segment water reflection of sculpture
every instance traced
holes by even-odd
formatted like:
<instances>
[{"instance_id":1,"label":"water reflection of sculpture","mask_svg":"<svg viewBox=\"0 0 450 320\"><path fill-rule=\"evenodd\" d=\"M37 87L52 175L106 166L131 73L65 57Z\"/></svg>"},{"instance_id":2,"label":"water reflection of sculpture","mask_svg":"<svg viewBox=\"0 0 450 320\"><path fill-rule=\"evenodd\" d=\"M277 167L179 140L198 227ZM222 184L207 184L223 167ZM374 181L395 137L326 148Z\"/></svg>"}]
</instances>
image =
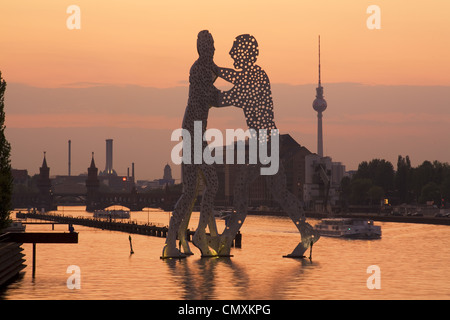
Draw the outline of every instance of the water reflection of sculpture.
<instances>
[{"instance_id":1,"label":"water reflection of sculpture","mask_svg":"<svg viewBox=\"0 0 450 320\"><path fill-rule=\"evenodd\" d=\"M229 54L234 61L234 66L238 71L232 69L220 68L215 69L218 76L235 85L232 89L219 95L218 107L229 106L235 106L243 109L248 127L255 130L264 129L270 130L270 134L264 136L258 135L259 145L266 143L271 139L277 138L278 132L274 121L273 104L269 78L265 72L256 62L259 52L257 41L253 36L246 34L237 37ZM305 215L301 203L298 198L287 190L285 172L281 162L277 174L266 176L267 186L274 198L293 221L301 235L301 241L288 257L303 257L304 252L319 239L319 235L313 230L312 226L305 221ZM219 246L213 248L221 255L229 255L233 239L241 227L246 217L248 208L248 189L252 182L259 176L261 164L255 165L241 165L234 189L234 207L235 211L221 237Z\"/></svg>"},{"instance_id":2,"label":"water reflection of sculpture","mask_svg":"<svg viewBox=\"0 0 450 320\"><path fill-rule=\"evenodd\" d=\"M193 300L227 299L236 292L239 292L239 296L244 297L250 297L251 287L247 267L226 257L211 259L200 259L192 261L189 259L166 259L164 264L167 266L168 273L172 276L173 283L167 283L167 291L176 287L174 294L178 295L176 299Z\"/></svg>"}]
</instances>

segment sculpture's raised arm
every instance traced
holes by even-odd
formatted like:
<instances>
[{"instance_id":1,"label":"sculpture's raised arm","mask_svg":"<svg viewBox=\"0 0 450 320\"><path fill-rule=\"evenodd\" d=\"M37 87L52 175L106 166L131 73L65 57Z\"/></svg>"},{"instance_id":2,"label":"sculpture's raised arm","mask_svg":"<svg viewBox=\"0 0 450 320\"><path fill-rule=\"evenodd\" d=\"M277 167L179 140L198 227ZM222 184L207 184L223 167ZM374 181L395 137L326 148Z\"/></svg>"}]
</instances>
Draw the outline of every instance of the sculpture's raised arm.
<instances>
[{"instance_id":1,"label":"sculpture's raised arm","mask_svg":"<svg viewBox=\"0 0 450 320\"><path fill-rule=\"evenodd\" d=\"M234 87L227 91L223 91L219 90L216 103L211 106L216 107L225 107L232 106L241 107L236 104L236 99L238 95L238 90ZM221 78L228 82L234 84L240 72L233 69L225 68L221 68L214 64L212 71L216 76Z\"/></svg>"},{"instance_id":2,"label":"sculpture's raised arm","mask_svg":"<svg viewBox=\"0 0 450 320\"><path fill-rule=\"evenodd\" d=\"M221 78L230 83L235 84L236 79L240 72L233 69L227 68L223 68L216 66L214 71L217 76Z\"/></svg>"}]
</instances>

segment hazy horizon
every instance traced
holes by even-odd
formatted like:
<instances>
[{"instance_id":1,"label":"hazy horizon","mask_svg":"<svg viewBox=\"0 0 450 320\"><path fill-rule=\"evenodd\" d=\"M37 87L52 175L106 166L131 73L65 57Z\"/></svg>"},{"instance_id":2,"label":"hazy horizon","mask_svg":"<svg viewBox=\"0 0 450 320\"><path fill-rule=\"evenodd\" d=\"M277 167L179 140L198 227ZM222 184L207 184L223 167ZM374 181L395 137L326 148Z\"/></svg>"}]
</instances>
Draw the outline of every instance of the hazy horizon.
<instances>
[{"instance_id":1,"label":"hazy horizon","mask_svg":"<svg viewBox=\"0 0 450 320\"><path fill-rule=\"evenodd\" d=\"M5 98L6 124L6 135L12 146L11 158L13 168L28 170L30 175L38 173L45 150L52 175L68 175L68 140L71 140L72 150L71 173L77 175L86 172L91 160L91 153L95 151L95 162L100 171L105 167L105 139L114 139L113 167L121 175L125 175L132 162L135 163L137 179L161 179L165 163L170 163L175 178L180 179L179 168L170 161L170 151L177 143L170 140L171 131L180 128L188 95L188 86L180 86L165 89L133 85L103 85L63 88L41 88L15 83L8 83ZM450 86L393 86L367 85L355 83L323 83L328 108L324 113L324 152L335 161L342 162L348 170L354 170L360 162L380 158L391 161L395 168L398 155L409 155L414 166L426 160L450 162L450 150L439 146L436 136L446 142L450 137L448 126L450 118L447 108L450 104ZM273 83L272 88L276 124L283 135L287 133L312 152L316 152L317 115L312 106L317 84L294 85ZM221 109L211 109L207 128L228 129L247 129L242 110L232 107Z\"/></svg>"}]
</instances>

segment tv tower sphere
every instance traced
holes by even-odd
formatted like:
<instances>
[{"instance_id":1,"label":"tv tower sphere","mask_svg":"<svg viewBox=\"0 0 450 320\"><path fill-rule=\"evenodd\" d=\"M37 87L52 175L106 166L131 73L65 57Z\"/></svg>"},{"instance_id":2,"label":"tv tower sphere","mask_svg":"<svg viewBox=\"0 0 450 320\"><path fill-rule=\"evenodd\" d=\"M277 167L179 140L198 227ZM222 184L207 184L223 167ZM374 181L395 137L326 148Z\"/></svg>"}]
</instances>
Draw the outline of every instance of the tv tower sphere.
<instances>
[{"instance_id":1,"label":"tv tower sphere","mask_svg":"<svg viewBox=\"0 0 450 320\"><path fill-rule=\"evenodd\" d=\"M327 107L327 103L325 99L323 97L323 89L320 85L316 90L317 93L316 98L313 103L313 107L316 112L323 112L325 111Z\"/></svg>"}]
</instances>

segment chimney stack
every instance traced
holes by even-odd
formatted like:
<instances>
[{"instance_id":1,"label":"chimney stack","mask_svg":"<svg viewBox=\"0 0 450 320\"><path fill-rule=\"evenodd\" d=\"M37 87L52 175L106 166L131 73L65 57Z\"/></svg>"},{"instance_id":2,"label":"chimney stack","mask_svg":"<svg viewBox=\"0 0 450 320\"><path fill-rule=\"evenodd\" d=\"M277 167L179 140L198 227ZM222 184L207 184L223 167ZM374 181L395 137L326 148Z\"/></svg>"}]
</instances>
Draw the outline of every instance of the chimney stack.
<instances>
[{"instance_id":1,"label":"chimney stack","mask_svg":"<svg viewBox=\"0 0 450 320\"><path fill-rule=\"evenodd\" d=\"M113 174L113 140L111 139L107 139L106 142L106 162L105 171L107 175Z\"/></svg>"},{"instance_id":2,"label":"chimney stack","mask_svg":"<svg viewBox=\"0 0 450 320\"><path fill-rule=\"evenodd\" d=\"M71 140L68 140L68 176L71 176Z\"/></svg>"}]
</instances>

